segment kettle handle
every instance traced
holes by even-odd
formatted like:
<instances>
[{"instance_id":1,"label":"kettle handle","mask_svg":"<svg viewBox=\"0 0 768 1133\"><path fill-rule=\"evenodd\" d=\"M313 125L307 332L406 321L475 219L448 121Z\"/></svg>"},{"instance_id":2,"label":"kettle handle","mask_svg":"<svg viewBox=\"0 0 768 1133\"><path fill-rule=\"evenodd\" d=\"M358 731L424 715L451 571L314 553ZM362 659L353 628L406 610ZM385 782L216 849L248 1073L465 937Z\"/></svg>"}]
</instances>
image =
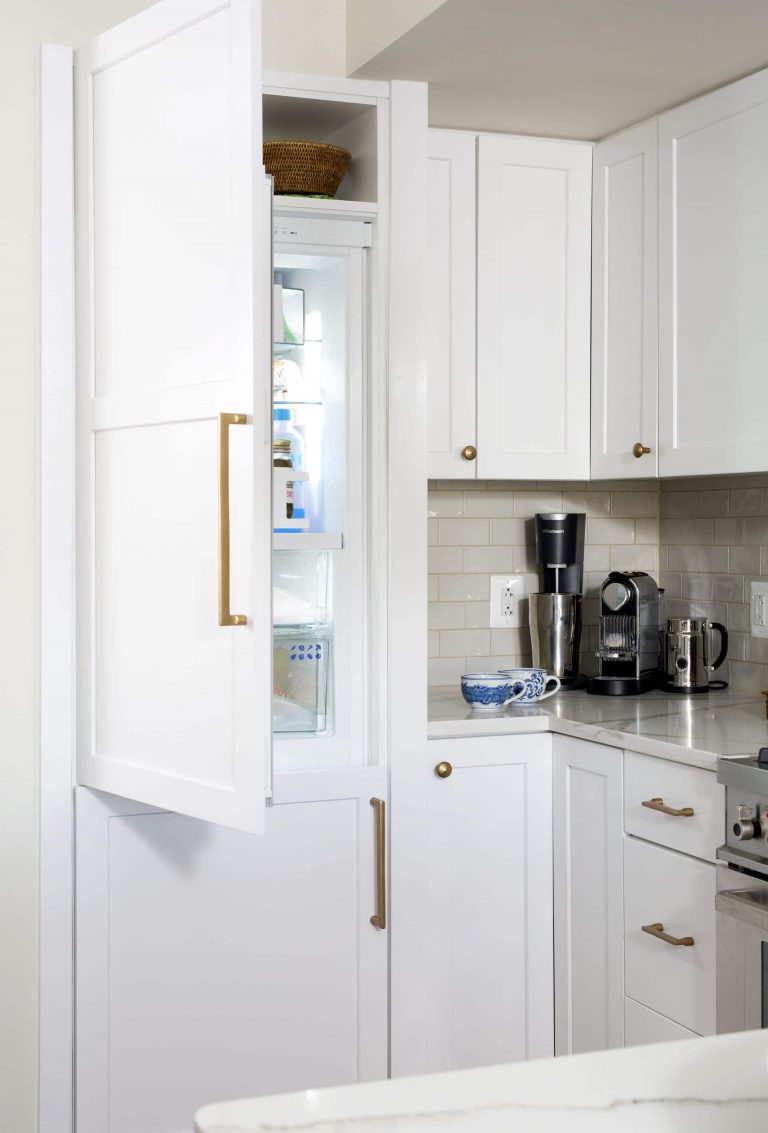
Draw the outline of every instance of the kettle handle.
<instances>
[{"instance_id":1,"label":"kettle handle","mask_svg":"<svg viewBox=\"0 0 768 1133\"><path fill-rule=\"evenodd\" d=\"M710 667L711 671L718 669L722 664L726 658L728 647L728 633L726 627L720 623L716 622L710 622L711 629L717 630L720 635L720 652L714 663Z\"/></svg>"}]
</instances>

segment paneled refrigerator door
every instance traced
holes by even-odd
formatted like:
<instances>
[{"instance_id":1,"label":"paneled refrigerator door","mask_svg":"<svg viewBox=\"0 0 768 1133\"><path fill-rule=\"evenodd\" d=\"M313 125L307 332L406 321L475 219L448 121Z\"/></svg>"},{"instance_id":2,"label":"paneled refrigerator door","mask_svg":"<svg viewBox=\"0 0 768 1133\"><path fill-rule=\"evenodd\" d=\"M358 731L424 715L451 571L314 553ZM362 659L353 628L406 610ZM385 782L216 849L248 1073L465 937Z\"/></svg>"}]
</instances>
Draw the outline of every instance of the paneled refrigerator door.
<instances>
[{"instance_id":1,"label":"paneled refrigerator door","mask_svg":"<svg viewBox=\"0 0 768 1133\"><path fill-rule=\"evenodd\" d=\"M258 0L166 0L94 40L76 55L79 645L78 780L80 784L249 832L261 831L271 734L270 701L271 630L270 449L267 313L269 285L267 207L261 207L260 16Z\"/></svg>"},{"instance_id":2,"label":"paneled refrigerator door","mask_svg":"<svg viewBox=\"0 0 768 1133\"><path fill-rule=\"evenodd\" d=\"M273 605L273 720L276 770L348 767L367 763L368 608L371 591L366 582L368 510L368 462L364 426L367 396L367 353L366 280L371 225L364 222L293 221L293 243L285 231L274 254L273 385L274 506ZM314 243L297 243L310 235ZM278 233L286 227L277 219Z\"/></svg>"}]
</instances>

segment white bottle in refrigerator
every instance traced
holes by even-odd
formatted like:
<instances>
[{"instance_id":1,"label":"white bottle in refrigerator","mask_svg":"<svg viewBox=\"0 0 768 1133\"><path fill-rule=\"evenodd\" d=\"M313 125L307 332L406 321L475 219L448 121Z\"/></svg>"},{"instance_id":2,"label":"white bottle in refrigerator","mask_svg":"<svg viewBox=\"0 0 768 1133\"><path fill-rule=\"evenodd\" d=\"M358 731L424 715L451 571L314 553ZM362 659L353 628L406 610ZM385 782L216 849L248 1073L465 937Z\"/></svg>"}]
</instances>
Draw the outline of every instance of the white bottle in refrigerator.
<instances>
[{"instance_id":1,"label":"white bottle in refrigerator","mask_svg":"<svg viewBox=\"0 0 768 1133\"><path fill-rule=\"evenodd\" d=\"M290 442L292 463L295 470L301 472L305 472L305 451L303 438L293 424L292 410L284 406L278 406L273 409L273 437L275 441L282 440ZM293 489L293 518L298 519L306 518L303 481L295 481Z\"/></svg>"}]
</instances>

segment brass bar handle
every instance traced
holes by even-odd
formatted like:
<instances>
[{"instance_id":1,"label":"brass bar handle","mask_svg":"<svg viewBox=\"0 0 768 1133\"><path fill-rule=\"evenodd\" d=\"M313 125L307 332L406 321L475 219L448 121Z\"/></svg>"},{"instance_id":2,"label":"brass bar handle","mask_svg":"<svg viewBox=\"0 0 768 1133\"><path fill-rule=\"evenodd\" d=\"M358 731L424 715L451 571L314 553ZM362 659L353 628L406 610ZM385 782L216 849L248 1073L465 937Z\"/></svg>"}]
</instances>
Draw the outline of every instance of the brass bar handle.
<instances>
[{"instance_id":1,"label":"brass bar handle","mask_svg":"<svg viewBox=\"0 0 768 1133\"><path fill-rule=\"evenodd\" d=\"M641 805L649 809L675 817L690 817L694 816L694 809L690 807L685 807L677 809L664 804L663 798L658 798L642 801Z\"/></svg>"},{"instance_id":2,"label":"brass bar handle","mask_svg":"<svg viewBox=\"0 0 768 1133\"><path fill-rule=\"evenodd\" d=\"M247 425L247 418L246 414L230 413L219 413L219 607L219 626L243 626L247 624L247 616L242 614L231 614L230 609L231 574L230 569L230 522L229 425Z\"/></svg>"},{"instance_id":3,"label":"brass bar handle","mask_svg":"<svg viewBox=\"0 0 768 1133\"><path fill-rule=\"evenodd\" d=\"M386 842L385 801L378 798L370 798L370 805L374 808L375 822L375 876L376 898L376 913L370 917L370 923L375 927L382 930L386 928L387 924L386 891Z\"/></svg>"},{"instance_id":4,"label":"brass bar handle","mask_svg":"<svg viewBox=\"0 0 768 1133\"><path fill-rule=\"evenodd\" d=\"M638 459L642 457L643 455L651 453L651 448L644 445L640 442L638 442L633 445L632 452L634 457Z\"/></svg>"},{"instance_id":5,"label":"brass bar handle","mask_svg":"<svg viewBox=\"0 0 768 1133\"><path fill-rule=\"evenodd\" d=\"M695 943L694 938L690 936L680 937L675 937L665 932L662 922L641 926L642 931L666 943L676 946L692 947Z\"/></svg>"}]
</instances>

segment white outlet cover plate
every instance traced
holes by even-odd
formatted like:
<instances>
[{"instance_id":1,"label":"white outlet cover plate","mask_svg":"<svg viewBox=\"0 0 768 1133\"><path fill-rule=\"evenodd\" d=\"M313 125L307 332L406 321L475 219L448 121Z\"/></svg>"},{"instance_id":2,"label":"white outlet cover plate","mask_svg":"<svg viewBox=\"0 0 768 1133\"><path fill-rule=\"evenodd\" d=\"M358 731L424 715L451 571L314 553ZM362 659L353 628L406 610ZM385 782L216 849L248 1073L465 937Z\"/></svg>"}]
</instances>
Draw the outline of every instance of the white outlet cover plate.
<instances>
[{"instance_id":1,"label":"white outlet cover plate","mask_svg":"<svg viewBox=\"0 0 768 1133\"><path fill-rule=\"evenodd\" d=\"M523 575L491 575L490 582L490 628L519 628L522 624L522 602L525 592Z\"/></svg>"},{"instance_id":2,"label":"white outlet cover plate","mask_svg":"<svg viewBox=\"0 0 768 1133\"><path fill-rule=\"evenodd\" d=\"M750 585L750 631L752 636L768 638L768 582L752 581Z\"/></svg>"}]
</instances>

